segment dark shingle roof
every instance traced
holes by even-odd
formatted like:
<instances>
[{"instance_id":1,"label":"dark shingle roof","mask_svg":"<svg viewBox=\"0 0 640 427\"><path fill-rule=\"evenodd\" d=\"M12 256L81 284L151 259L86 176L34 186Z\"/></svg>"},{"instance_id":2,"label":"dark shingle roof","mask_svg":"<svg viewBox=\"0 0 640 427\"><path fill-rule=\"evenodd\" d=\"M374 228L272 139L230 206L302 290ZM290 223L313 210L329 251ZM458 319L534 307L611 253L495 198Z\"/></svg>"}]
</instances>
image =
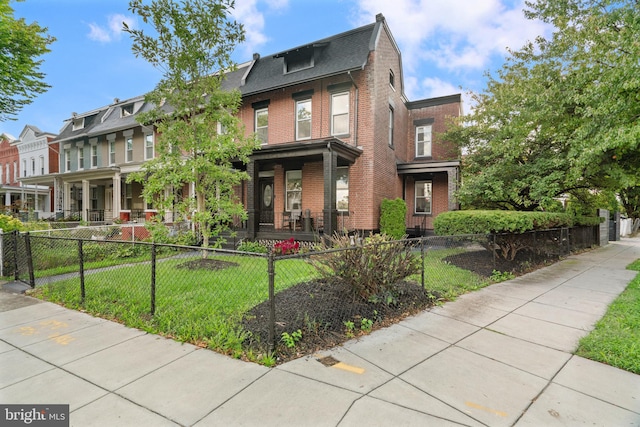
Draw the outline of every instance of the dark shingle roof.
<instances>
[{"instance_id":1,"label":"dark shingle roof","mask_svg":"<svg viewBox=\"0 0 640 427\"><path fill-rule=\"evenodd\" d=\"M252 67L245 84L239 88L243 95L249 95L301 83L320 78L363 68L367 61L376 24L370 24L365 26L272 55L259 58ZM289 73L284 73L285 57L305 49L313 49L315 56L314 66L309 68Z\"/></svg>"}]
</instances>

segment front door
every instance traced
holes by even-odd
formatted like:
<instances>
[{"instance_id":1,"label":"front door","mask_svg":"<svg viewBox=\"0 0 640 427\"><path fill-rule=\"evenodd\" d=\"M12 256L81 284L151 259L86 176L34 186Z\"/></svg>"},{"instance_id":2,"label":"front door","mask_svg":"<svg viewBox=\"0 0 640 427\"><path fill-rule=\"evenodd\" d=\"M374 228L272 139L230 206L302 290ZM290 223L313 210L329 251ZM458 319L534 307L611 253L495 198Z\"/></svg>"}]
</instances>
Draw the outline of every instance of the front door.
<instances>
[{"instance_id":1,"label":"front door","mask_svg":"<svg viewBox=\"0 0 640 427\"><path fill-rule=\"evenodd\" d=\"M273 177L264 177L259 179L260 191L260 202L259 200L260 211L259 218L260 226L274 227L274 181Z\"/></svg>"}]
</instances>

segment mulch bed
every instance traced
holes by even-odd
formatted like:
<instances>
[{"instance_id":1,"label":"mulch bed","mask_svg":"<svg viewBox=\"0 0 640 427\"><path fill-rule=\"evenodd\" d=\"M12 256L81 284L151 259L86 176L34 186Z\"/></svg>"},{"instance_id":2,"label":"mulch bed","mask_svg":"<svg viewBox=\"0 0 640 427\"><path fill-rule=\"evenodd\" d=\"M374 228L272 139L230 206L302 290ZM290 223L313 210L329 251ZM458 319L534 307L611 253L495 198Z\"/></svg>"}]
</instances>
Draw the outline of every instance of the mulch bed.
<instances>
[{"instance_id":1,"label":"mulch bed","mask_svg":"<svg viewBox=\"0 0 640 427\"><path fill-rule=\"evenodd\" d=\"M350 287L338 278L330 281L318 280L300 284L277 293L275 299L277 355L277 363L281 363L339 345L354 337L370 332L366 327L368 320L373 321L372 330L387 327L434 305L440 297L412 283L402 282L397 285L392 300L372 302L366 301L355 295ZM472 271L484 277L491 277L494 271L511 272L516 276L543 266L545 262L539 260L534 262L525 254L513 261L494 261L492 254L485 250L477 250L447 257L445 261L464 269ZM246 314L242 326L252 334L244 344L262 353L267 347L270 304L266 301L254 307ZM283 333L291 334L298 330L302 331L302 338L292 347L287 347L281 337ZM353 322L353 328L346 327L345 322Z\"/></svg>"}]
</instances>

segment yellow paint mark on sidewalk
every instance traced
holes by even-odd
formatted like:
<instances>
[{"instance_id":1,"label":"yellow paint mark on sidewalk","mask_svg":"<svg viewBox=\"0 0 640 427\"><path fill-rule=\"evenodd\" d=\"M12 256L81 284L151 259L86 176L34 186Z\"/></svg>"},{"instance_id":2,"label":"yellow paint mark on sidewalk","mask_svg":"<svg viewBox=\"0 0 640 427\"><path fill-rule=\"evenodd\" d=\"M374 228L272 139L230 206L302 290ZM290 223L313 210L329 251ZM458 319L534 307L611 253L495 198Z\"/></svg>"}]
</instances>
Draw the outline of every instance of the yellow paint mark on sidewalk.
<instances>
[{"instance_id":1,"label":"yellow paint mark on sidewalk","mask_svg":"<svg viewBox=\"0 0 640 427\"><path fill-rule=\"evenodd\" d=\"M330 367L341 369L350 372L358 374L363 374L365 371L365 369L346 364L342 362L339 362L335 364Z\"/></svg>"},{"instance_id":2,"label":"yellow paint mark on sidewalk","mask_svg":"<svg viewBox=\"0 0 640 427\"><path fill-rule=\"evenodd\" d=\"M468 401L464 404L472 408L477 409L497 415L501 417L507 417L508 415L506 412L500 411L485 407L476 403Z\"/></svg>"},{"instance_id":3,"label":"yellow paint mark on sidewalk","mask_svg":"<svg viewBox=\"0 0 640 427\"><path fill-rule=\"evenodd\" d=\"M67 345L72 342L76 340L77 339L69 335L67 335L54 334L49 336L49 340L50 339L58 344L63 345Z\"/></svg>"}]
</instances>

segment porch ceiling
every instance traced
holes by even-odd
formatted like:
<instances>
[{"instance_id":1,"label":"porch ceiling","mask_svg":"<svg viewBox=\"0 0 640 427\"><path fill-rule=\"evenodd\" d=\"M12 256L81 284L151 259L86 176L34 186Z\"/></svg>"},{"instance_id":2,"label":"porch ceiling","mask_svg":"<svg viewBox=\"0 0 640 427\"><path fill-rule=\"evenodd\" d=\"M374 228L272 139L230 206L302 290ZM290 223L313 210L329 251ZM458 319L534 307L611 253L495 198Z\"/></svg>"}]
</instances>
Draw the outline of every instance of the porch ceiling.
<instances>
[{"instance_id":1,"label":"porch ceiling","mask_svg":"<svg viewBox=\"0 0 640 427\"><path fill-rule=\"evenodd\" d=\"M314 158L321 159L323 154L328 151L333 151L337 153L338 159L350 163L354 163L357 158L362 154L362 150L347 144L336 138L328 138L330 139L312 140L263 146L260 150L255 151L251 156L251 160L260 162L299 158Z\"/></svg>"},{"instance_id":2,"label":"porch ceiling","mask_svg":"<svg viewBox=\"0 0 640 427\"><path fill-rule=\"evenodd\" d=\"M456 160L454 161L432 161L420 162L398 163L397 166L397 171L399 175L408 174L419 174L441 172L448 172L452 169L460 169L460 161Z\"/></svg>"}]
</instances>

